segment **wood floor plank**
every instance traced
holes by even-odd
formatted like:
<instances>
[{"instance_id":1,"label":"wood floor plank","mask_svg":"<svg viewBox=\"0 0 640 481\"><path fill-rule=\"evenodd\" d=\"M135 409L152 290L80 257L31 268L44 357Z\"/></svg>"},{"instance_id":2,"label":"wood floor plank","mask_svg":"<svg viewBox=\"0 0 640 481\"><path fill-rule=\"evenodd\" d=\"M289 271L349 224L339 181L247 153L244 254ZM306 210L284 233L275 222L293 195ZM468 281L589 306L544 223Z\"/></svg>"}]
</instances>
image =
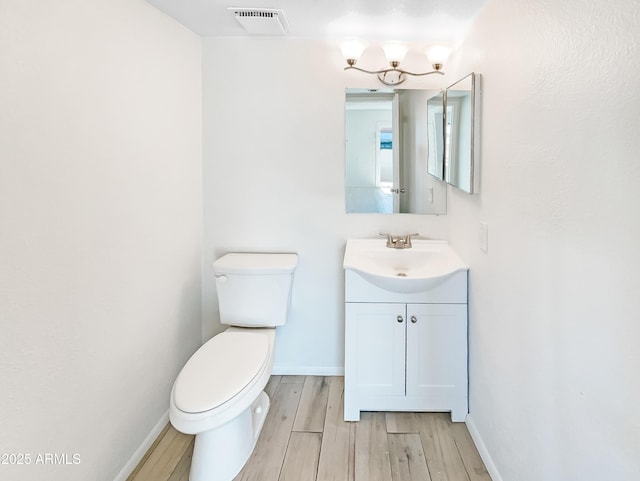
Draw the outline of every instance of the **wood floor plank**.
<instances>
[{"instance_id":1,"label":"wood floor plank","mask_svg":"<svg viewBox=\"0 0 640 481\"><path fill-rule=\"evenodd\" d=\"M134 470L130 474L127 478L127 481L133 481L150 456L155 452L157 446L164 437L171 427L171 423L167 423L167 424L149 448Z\"/></svg>"},{"instance_id":2,"label":"wood floor plank","mask_svg":"<svg viewBox=\"0 0 640 481\"><path fill-rule=\"evenodd\" d=\"M427 463L432 481L470 481L451 432L451 422L448 418L449 413L415 413Z\"/></svg>"},{"instance_id":3,"label":"wood floor plank","mask_svg":"<svg viewBox=\"0 0 640 481\"><path fill-rule=\"evenodd\" d=\"M353 450L354 440L351 431L354 423L344 422L344 383L342 377L332 377L329 381L328 397L318 469L318 480L327 481L349 481L353 479L353 461L354 457Z\"/></svg>"},{"instance_id":4,"label":"wood floor plank","mask_svg":"<svg viewBox=\"0 0 640 481\"><path fill-rule=\"evenodd\" d=\"M278 481L316 481L318 461L320 451L322 434L313 432L292 432L288 445L281 473Z\"/></svg>"},{"instance_id":5,"label":"wood floor plank","mask_svg":"<svg viewBox=\"0 0 640 481\"><path fill-rule=\"evenodd\" d=\"M415 413L411 412L387 412L385 414L387 433L418 433L418 427L415 416Z\"/></svg>"},{"instance_id":6,"label":"wood floor plank","mask_svg":"<svg viewBox=\"0 0 640 481\"><path fill-rule=\"evenodd\" d=\"M171 426L157 445L155 449L133 479L135 481L155 481L168 479L193 440L193 436L180 433Z\"/></svg>"},{"instance_id":7,"label":"wood floor plank","mask_svg":"<svg viewBox=\"0 0 640 481\"><path fill-rule=\"evenodd\" d=\"M321 376L306 376L304 383L301 397L293 427L293 431L316 432L322 432L324 426L329 390L329 379Z\"/></svg>"},{"instance_id":8,"label":"wood floor plank","mask_svg":"<svg viewBox=\"0 0 640 481\"><path fill-rule=\"evenodd\" d=\"M355 460L354 475L355 481L391 481L391 472L388 441L386 429L386 425L384 413L378 412L366 412L361 414L361 420L357 423L355 439Z\"/></svg>"},{"instance_id":9,"label":"wood floor plank","mask_svg":"<svg viewBox=\"0 0 640 481\"><path fill-rule=\"evenodd\" d=\"M271 400L271 406L261 433L255 448L248 462L242 470L236 477L234 481L278 481L278 479L286 451L302 389L302 384L289 384L281 382Z\"/></svg>"},{"instance_id":10,"label":"wood floor plank","mask_svg":"<svg viewBox=\"0 0 640 481\"><path fill-rule=\"evenodd\" d=\"M305 377L307 376L301 375L283 375L280 382L283 383L287 384L292 383L298 384L299 383L304 383Z\"/></svg>"},{"instance_id":11,"label":"wood floor plank","mask_svg":"<svg viewBox=\"0 0 640 481\"><path fill-rule=\"evenodd\" d=\"M282 376L276 376L272 375L267 383L264 390L269 397L270 398L274 395L281 381Z\"/></svg>"},{"instance_id":12,"label":"wood floor plank","mask_svg":"<svg viewBox=\"0 0 640 481\"><path fill-rule=\"evenodd\" d=\"M348 481L355 481L355 446L356 426L356 422L349 422L350 427L349 432L349 450L348 473Z\"/></svg>"},{"instance_id":13,"label":"wood floor plank","mask_svg":"<svg viewBox=\"0 0 640 481\"><path fill-rule=\"evenodd\" d=\"M187 471L177 480L175 481L190 481L189 475L189 471Z\"/></svg>"},{"instance_id":14,"label":"wood floor plank","mask_svg":"<svg viewBox=\"0 0 640 481\"><path fill-rule=\"evenodd\" d=\"M464 465L471 481L491 481L491 479L466 426L464 423L452 423L452 431L454 440L457 446Z\"/></svg>"},{"instance_id":15,"label":"wood floor plank","mask_svg":"<svg viewBox=\"0 0 640 481\"><path fill-rule=\"evenodd\" d=\"M194 436L182 457L176 466L170 477L166 481L188 481L194 444L195 440Z\"/></svg>"},{"instance_id":16,"label":"wood floor plank","mask_svg":"<svg viewBox=\"0 0 640 481\"><path fill-rule=\"evenodd\" d=\"M408 434L388 434L389 444L389 451L392 476L394 480L409 481L429 481L431 480L427 466L420 435L412 433Z\"/></svg>"}]
</instances>

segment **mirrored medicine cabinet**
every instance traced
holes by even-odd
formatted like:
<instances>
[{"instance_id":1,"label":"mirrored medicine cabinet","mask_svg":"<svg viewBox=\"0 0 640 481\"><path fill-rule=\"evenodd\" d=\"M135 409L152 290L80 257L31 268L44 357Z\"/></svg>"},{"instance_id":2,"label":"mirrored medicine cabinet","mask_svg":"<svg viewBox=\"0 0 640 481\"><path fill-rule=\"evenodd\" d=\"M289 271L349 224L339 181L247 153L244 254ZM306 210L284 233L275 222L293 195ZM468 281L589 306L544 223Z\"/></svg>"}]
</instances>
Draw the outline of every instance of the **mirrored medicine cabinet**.
<instances>
[{"instance_id":1,"label":"mirrored medicine cabinet","mask_svg":"<svg viewBox=\"0 0 640 481\"><path fill-rule=\"evenodd\" d=\"M429 98L439 94L438 90L397 89L393 88L377 89L358 89L350 88L346 90L345 107L345 199L347 213L389 213L446 214L446 186L427 173L429 163L426 157L430 156L428 105Z\"/></svg>"},{"instance_id":2,"label":"mirrored medicine cabinet","mask_svg":"<svg viewBox=\"0 0 640 481\"><path fill-rule=\"evenodd\" d=\"M463 191L471 194L479 192L479 160L480 74L471 73L450 86L440 94L431 98L428 104L429 134L430 138L429 149L429 174Z\"/></svg>"}]
</instances>

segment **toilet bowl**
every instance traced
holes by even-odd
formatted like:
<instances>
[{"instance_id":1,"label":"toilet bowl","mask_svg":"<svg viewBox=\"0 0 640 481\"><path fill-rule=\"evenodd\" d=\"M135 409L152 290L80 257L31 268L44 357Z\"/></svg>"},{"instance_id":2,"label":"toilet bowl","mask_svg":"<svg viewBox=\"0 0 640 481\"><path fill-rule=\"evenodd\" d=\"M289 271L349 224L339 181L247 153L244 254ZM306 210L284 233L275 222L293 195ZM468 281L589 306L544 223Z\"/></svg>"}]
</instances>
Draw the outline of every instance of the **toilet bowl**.
<instances>
[{"instance_id":1,"label":"toilet bowl","mask_svg":"<svg viewBox=\"0 0 640 481\"><path fill-rule=\"evenodd\" d=\"M190 481L229 481L241 470L253 450L269 409L269 399L263 391L271 375L275 338L275 328L252 329L232 327L213 338L200 348L185 365L175 381L170 400L170 421L179 432L196 435L190 477ZM215 371L210 366L220 366ZM210 382L202 382L203 377Z\"/></svg>"},{"instance_id":2,"label":"toilet bowl","mask_svg":"<svg viewBox=\"0 0 640 481\"><path fill-rule=\"evenodd\" d=\"M293 274L297 261L297 254L230 253L214 262L221 322L232 326L208 341L192 355L177 377L170 395L170 421L179 432L196 435L189 481L231 481L240 471L252 453L268 412L270 401L264 390L272 371L275 345L275 326L285 324L290 300Z\"/></svg>"}]
</instances>

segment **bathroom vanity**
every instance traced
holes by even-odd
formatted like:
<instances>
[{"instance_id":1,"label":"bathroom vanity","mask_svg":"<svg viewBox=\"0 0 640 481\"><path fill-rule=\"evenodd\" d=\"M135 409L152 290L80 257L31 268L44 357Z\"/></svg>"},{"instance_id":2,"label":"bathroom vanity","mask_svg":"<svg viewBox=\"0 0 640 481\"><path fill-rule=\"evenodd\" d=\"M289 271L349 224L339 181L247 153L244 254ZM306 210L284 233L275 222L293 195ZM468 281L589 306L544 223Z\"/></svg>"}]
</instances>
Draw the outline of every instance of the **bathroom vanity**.
<instances>
[{"instance_id":1,"label":"bathroom vanity","mask_svg":"<svg viewBox=\"0 0 640 481\"><path fill-rule=\"evenodd\" d=\"M414 240L411 248L400 249L386 248L383 239L353 239L348 241L345 253L345 395L344 418L348 421L359 421L361 411L432 411L451 412L452 421L464 421L468 412L467 339L467 269L447 243L440 241Z\"/></svg>"}]
</instances>

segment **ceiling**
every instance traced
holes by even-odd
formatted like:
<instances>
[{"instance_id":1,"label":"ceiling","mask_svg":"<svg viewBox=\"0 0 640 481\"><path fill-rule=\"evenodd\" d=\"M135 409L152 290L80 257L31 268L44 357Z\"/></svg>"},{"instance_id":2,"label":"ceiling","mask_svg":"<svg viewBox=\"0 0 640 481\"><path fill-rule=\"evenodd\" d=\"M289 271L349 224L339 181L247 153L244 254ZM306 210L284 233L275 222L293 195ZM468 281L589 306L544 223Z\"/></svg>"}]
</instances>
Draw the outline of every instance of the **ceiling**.
<instances>
[{"instance_id":1,"label":"ceiling","mask_svg":"<svg viewBox=\"0 0 640 481\"><path fill-rule=\"evenodd\" d=\"M202 36L223 37L245 37L249 35L234 18L228 7L270 8L283 10L289 26L287 37L338 40L350 37L381 41L391 40L432 43L454 44L463 36L467 28L486 0L273 0L146 0L151 4Z\"/></svg>"}]
</instances>

